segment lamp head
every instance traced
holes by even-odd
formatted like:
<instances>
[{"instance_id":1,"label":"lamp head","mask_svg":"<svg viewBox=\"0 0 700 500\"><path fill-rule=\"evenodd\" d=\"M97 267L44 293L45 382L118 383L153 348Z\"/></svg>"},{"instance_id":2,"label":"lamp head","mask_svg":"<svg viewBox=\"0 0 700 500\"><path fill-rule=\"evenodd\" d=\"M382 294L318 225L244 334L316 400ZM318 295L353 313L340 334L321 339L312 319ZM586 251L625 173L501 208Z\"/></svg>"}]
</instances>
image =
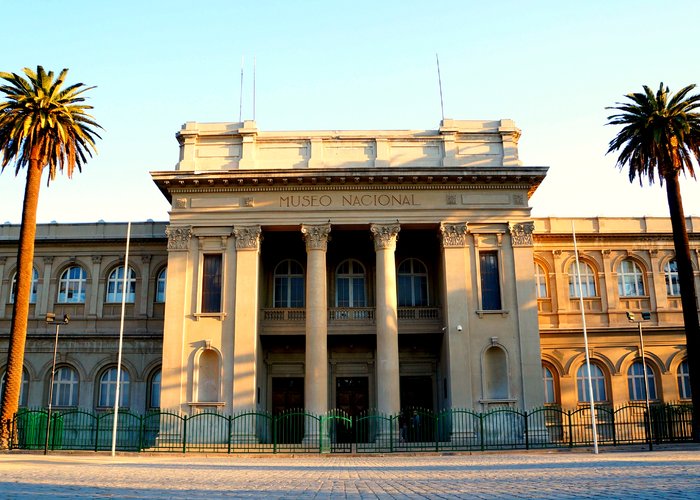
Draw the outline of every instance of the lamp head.
<instances>
[{"instance_id":1,"label":"lamp head","mask_svg":"<svg viewBox=\"0 0 700 500\"><path fill-rule=\"evenodd\" d=\"M64 324L68 324L70 320L70 318L68 314L64 314L63 318L63 322Z\"/></svg>"},{"instance_id":2,"label":"lamp head","mask_svg":"<svg viewBox=\"0 0 700 500\"><path fill-rule=\"evenodd\" d=\"M53 313L46 313L46 321L47 323L51 323L55 321L55 314Z\"/></svg>"},{"instance_id":3,"label":"lamp head","mask_svg":"<svg viewBox=\"0 0 700 500\"><path fill-rule=\"evenodd\" d=\"M634 313L627 311L626 314L628 321L633 322L635 321L635 317Z\"/></svg>"}]
</instances>

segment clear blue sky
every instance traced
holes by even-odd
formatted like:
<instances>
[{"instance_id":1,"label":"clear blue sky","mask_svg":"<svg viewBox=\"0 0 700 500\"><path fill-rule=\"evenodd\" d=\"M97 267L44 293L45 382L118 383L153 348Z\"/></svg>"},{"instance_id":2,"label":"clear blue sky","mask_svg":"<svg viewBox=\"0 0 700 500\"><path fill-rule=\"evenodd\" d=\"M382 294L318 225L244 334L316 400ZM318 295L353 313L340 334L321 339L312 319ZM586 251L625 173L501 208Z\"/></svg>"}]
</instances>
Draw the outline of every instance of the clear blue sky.
<instances>
[{"instance_id":1,"label":"clear blue sky","mask_svg":"<svg viewBox=\"0 0 700 500\"><path fill-rule=\"evenodd\" d=\"M657 185L641 188L614 168L615 158L604 153L616 130L604 125L609 112L604 109L645 84L655 87L663 80L673 91L693 82L700 84L699 41L696 28L700 13L700 1L613 1L565 2L483 1L276 1L123 1L117 2L29 0L3 3L0 70L17 72L40 64L49 69L70 68L69 81L98 86L91 92L94 117L105 127L98 156L70 181L62 175L40 195L39 222L153 220L167 220L168 204L151 181L149 171L173 169L179 153L174 134L185 121L237 121L241 56L246 58L244 119L252 119L252 57L257 59L257 123L261 130L359 129L433 129L439 126L440 110L434 53L440 54L446 117L458 119L514 119L521 129L520 156L525 165L549 165L549 176L531 200L534 216L668 215L664 190ZM1 221L19 222L24 179L9 168L0 175ZM700 215L700 183L689 179L683 185L686 215Z\"/></svg>"}]
</instances>

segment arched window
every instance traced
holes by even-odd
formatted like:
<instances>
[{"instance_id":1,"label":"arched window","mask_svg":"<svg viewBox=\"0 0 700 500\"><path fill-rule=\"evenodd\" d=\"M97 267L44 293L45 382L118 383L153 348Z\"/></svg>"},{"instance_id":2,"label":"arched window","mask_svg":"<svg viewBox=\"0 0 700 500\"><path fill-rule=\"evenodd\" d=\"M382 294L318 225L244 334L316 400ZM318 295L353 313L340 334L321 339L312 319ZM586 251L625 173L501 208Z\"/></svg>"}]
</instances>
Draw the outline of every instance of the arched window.
<instances>
[{"instance_id":1,"label":"arched window","mask_svg":"<svg viewBox=\"0 0 700 500\"><path fill-rule=\"evenodd\" d=\"M595 274L591 266L587 263L583 261L579 261L580 275L580 282L583 298L597 297ZM572 298L579 298L579 286L576 262L574 261L569 267L568 275L569 277L569 296Z\"/></svg>"},{"instance_id":2,"label":"arched window","mask_svg":"<svg viewBox=\"0 0 700 500\"><path fill-rule=\"evenodd\" d=\"M38 273L36 269L33 269L32 276L31 284L30 301L32 304L36 303L37 294L38 286ZM14 303L16 293L17 273L15 273L12 279L11 289L10 296L10 303Z\"/></svg>"},{"instance_id":3,"label":"arched window","mask_svg":"<svg viewBox=\"0 0 700 500\"><path fill-rule=\"evenodd\" d=\"M687 359L682 361L678 367L677 375L678 379L679 397L682 399L691 399L691 391L690 382L689 367Z\"/></svg>"},{"instance_id":4,"label":"arched window","mask_svg":"<svg viewBox=\"0 0 700 500\"><path fill-rule=\"evenodd\" d=\"M155 301L159 303L165 303L166 291L167 267L165 267L157 274L156 287L156 294Z\"/></svg>"},{"instance_id":5,"label":"arched window","mask_svg":"<svg viewBox=\"0 0 700 500\"><path fill-rule=\"evenodd\" d=\"M671 260L665 264L664 269L665 279L667 291L668 296L680 296L680 287L679 283L677 263L675 259Z\"/></svg>"},{"instance_id":6,"label":"arched window","mask_svg":"<svg viewBox=\"0 0 700 500\"><path fill-rule=\"evenodd\" d=\"M535 263L535 277L537 298L548 298L549 296L547 282L547 273L543 266L539 263Z\"/></svg>"},{"instance_id":7,"label":"arched window","mask_svg":"<svg viewBox=\"0 0 700 500\"><path fill-rule=\"evenodd\" d=\"M64 271L61 276L59 282L59 287L57 303L85 303L86 283L87 274L81 266L71 266Z\"/></svg>"},{"instance_id":8,"label":"arched window","mask_svg":"<svg viewBox=\"0 0 700 500\"><path fill-rule=\"evenodd\" d=\"M149 402L148 407L152 409L156 408L160 408L161 381L161 369L159 368L151 375L149 387Z\"/></svg>"},{"instance_id":9,"label":"arched window","mask_svg":"<svg viewBox=\"0 0 700 500\"><path fill-rule=\"evenodd\" d=\"M19 407L26 407L27 405L29 390L29 377L26 369L22 369L22 376L20 394ZM6 377L6 370L0 379L0 396L2 396L5 387Z\"/></svg>"},{"instance_id":10,"label":"arched window","mask_svg":"<svg viewBox=\"0 0 700 500\"><path fill-rule=\"evenodd\" d=\"M644 365L641 361L635 361L630 367L628 371L628 384L630 400L634 401L645 400ZM646 375L649 391L649 400L657 400L656 392L656 388L654 372L647 362L646 369Z\"/></svg>"},{"instance_id":11,"label":"arched window","mask_svg":"<svg viewBox=\"0 0 700 500\"><path fill-rule=\"evenodd\" d=\"M591 362L590 366L591 372L591 377L594 400L596 402L608 402L607 391L607 383L605 374L603 370L598 364ZM586 363L579 367L577 374L577 380L578 398L579 402L586 403L590 401L588 390L588 376Z\"/></svg>"},{"instance_id":12,"label":"arched window","mask_svg":"<svg viewBox=\"0 0 700 500\"><path fill-rule=\"evenodd\" d=\"M72 367L66 366L57 367L54 377L52 400L53 405L61 407L78 406L78 374Z\"/></svg>"},{"instance_id":13,"label":"arched window","mask_svg":"<svg viewBox=\"0 0 700 500\"><path fill-rule=\"evenodd\" d=\"M414 258L410 258L403 261L398 268L398 306L403 307L415 307L428 305L428 275L426 267L422 262Z\"/></svg>"},{"instance_id":14,"label":"arched window","mask_svg":"<svg viewBox=\"0 0 700 500\"><path fill-rule=\"evenodd\" d=\"M554 374L556 371L546 364L542 365L545 398L544 401L547 404L554 404L558 403L559 399L558 394L558 382Z\"/></svg>"},{"instance_id":15,"label":"arched window","mask_svg":"<svg viewBox=\"0 0 700 500\"><path fill-rule=\"evenodd\" d=\"M341 263L336 270L336 307L365 307L367 304L366 297L365 274L364 266L358 261L353 259L349 259Z\"/></svg>"},{"instance_id":16,"label":"arched window","mask_svg":"<svg viewBox=\"0 0 700 500\"><path fill-rule=\"evenodd\" d=\"M620 297L636 297L645 295L643 275L642 271L637 263L630 259L625 259L620 264L618 268L618 289Z\"/></svg>"},{"instance_id":17,"label":"arched window","mask_svg":"<svg viewBox=\"0 0 700 500\"><path fill-rule=\"evenodd\" d=\"M305 298L304 277L304 272L302 266L294 260L289 259L281 262L277 265L274 271L274 292L273 303L275 308L293 308L304 307Z\"/></svg>"},{"instance_id":18,"label":"arched window","mask_svg":"<svg viewBox=\"0 0 700 500\"><path fill-rule=\"evenodd\" d=\"M108 408L114 406L116 394L117 380L117 367L111 367L103 372L100 378L99 385L99 391L98 406ZM119 407L129 407L129 393L130 379L129 374L123 367L120 376L120 394Z\"/></svg>"},{"instance_id":19,"label":"arched window","mask_svg":"<svg viewBox=\"0 0 700 500\"><path fill-rule=\"evenodd\" d=\"M122 265L114 269L110 274L107 281L106 303L122 303L122 293L124 282L124 266ZM126 303L132 303L135 301L136 275L133 269L130 266L126 282L126 287L127 291L126 298Z\"/></svg>"},{"instance_id":20,"label":"arched window","mask_svg":"<svg viewBox=\"0 0 700 500\"><path fill-rule=\"evenodd\" d=\"M509 398L508 378L506 354L502 348L492 346L485 351L484 356L484 395L486 399L505 399Z\"/></svg>"}]
</instances>

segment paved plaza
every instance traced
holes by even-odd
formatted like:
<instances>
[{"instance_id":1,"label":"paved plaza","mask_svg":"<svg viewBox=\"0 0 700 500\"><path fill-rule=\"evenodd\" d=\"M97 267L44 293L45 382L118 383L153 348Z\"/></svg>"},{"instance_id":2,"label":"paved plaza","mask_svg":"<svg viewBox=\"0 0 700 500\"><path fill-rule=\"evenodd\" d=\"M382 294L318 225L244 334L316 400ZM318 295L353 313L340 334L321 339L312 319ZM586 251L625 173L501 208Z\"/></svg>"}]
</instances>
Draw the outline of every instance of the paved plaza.
<instances>
[{"instance_id":1,"label":"paved plaza","mask_svg":"<svg viewBox=\"0 0 700 500\"><path fill-rule=\"evenodd\" d=\"M0 454L0 498L185 498L190 499L213 498L434 498L633 498L637 500L665 498L691 499L700 497L700 447L689 446L679 449L655 451L616 451L605 449L597 456L583 450L439 455L345 456L238 456L128 454L115 457L103 454L53 454L49 455L10 453Z\"/></svg>"}]
</instances>

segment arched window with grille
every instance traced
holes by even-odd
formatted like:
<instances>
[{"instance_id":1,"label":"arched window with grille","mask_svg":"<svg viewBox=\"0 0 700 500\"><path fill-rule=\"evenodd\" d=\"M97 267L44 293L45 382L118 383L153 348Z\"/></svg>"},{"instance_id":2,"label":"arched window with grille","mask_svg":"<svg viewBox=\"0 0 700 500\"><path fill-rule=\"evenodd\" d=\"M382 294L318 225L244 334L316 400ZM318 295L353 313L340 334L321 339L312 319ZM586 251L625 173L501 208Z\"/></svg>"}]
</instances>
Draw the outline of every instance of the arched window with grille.
<instances>
[{"instance_id":1,"label":"arched window with grille","mask_svg":"<svg viewBox=\"0 0 700 500\"><path fill-rule=\"evenodd\" d=\"M55 372L53 385L52 404L59 407L71 407L78 406L79 396L79 378L76 370L69 366L59 366Z\"/></svg>"},{"instance_id":2,"label":"arched window with grille","mask_svg":"<svg viewBox=\"0 0 700 500\"><path fill-rule=\"evenodd\" d=\"M124 265L117 267L110 273L107 281L106 302L111 303L122 303L122 293L124 282ZM129 267L128 275L126 281L126 303L134 303L135 299L136 281L136 275L133 269Z\"/></svg>"},{"instance_id":3,"label":"arched window with grille","mask_svg":"<svg viewBox=\"0 0 700 500\"><path fill-rule=\"evenodd\" d=\"M166 293L167 269L167 267L162 268L157 276L156 285L156 294L155 301L159 303L165 303Z\"/></svg>"},{"instance_id":4,"label":"arched window with grille","mask_svg":"<svg viewBox=\"0 0 700 500\"><path fill-rule=\"evenodd\" d=\"M274 274L274 292L273 303L275 308L297 308L304 307L305 299L305 294L304 271L302 266L295 260L288 259L281 262L275 267Z\"/></svg>"},{"instance_id":5,"label":"arched window with grille","mask_svg":"<svg viewBox=\"0 0 700 500\"><path fill-rule=\"evenodd\" d=\"M544 267L540 264L536 262L535 265L535 278L537 298L549 298L549 292L547 282L547 273Z\"/></svg>"},{"instance_id":6,"label":"arched window with grille","mask_svg":"<svg viewBox=\"0 0 700 500\"><path fill-rule=\"evenodd\" d=\"M148 405L149 409L155 409L160 408L161 382L162 370L159 368L153 372L150 378L149 388Z\"/></svg>"},{"instance_id":7,"label":"arched window with grille","mask_svg":"<svg viewBox=\"0 0 700 500\"><path fill-rule=\"evenodd\" d=\"M604 370L596 363L590 362L591 378L594 400L596 402L608 402L607 387L607 379ZM588 379L587 366L584 362L579 368L577 372L577 389L579 402L586 403L590 401L588 389Z\"/></svg>"},{"instance_id":8,"label":"arched window with grille","mask_svg":"<svg viewBox=\"0 0 700 500\"><path fill-rule=\"evenodd\" d=\"M38 287L38 273L36 269L33 269L31 282L30 303L32 304L36 303ZM10 303L14 303L16 293L17 277L17 273L15 273L12 279L10 295Z\"/></svg>"},{"instance_id":9,"label":"arched window with grille","mask_svg":"<svg viewBox=\"0 0 700 500\"><path fill-rule=\"evenodd\" d=\"M85 301L87 275L84 269L80 266L71 266L62 273L59 282L59 287L57 301L59 303L84 303Z\"/></svg>"},{"instance_id":10,"label":"arched window with grille","mask_svg":"<svg viewBox=\"0 0 700 500\"><path fill-rule=\"evenodd\" d=\"M587 262L579 260L580 276L580 285L582 293L581 294L583 298L597 297L595 273L592 267ZM569 296L572 298L579 298L579 283L576 262L574 261L569 267L568 275L569 279Z\"/></svg>"},{"instance_id":11,"label":"arched window with grille","mask_svg":"<svg viewBox=\"0 0 700 500\"><path fill-rule=\"evenodd\" d=\"M644 296L645 293L643 273L639 265L633 259L626 259L621 261L618 267L618 289L620 297L635 297Z\"/></svg>"},{"instance_id":12,"label":"arched window with grille","mask_svg":"<svg viewBox=\"0 0 700 500\"><path fill-rule=\"evenodd\" d=\"M628 368L628 380L629 396L630 400L635 401L645 400L644 365L641 360L635 362ZM656 388L655 373L647 361L646 368L646 375L649 391L649 400L657 400Z\"/></svg>"},{"instance_id":13,"label":"arched window with grille","mask_svg":"<svg viewBox=\"0 0 700 500\"><path fill-rule=\"evenodd\" d=\"M338 267L336 271L336 307L366 307L367 303L366 294L365 268L360 262L354 259L349 259L342 262Z\"/></svg>"},{"instance_id":14,"label":"arched window with grille","mask_svg":"<svg viewBox=\"0 0 700 500\"><path fill-rule=\"evenodd\" d=\"M109 408L114 406L116 396L117 378L117 366L106 369L99 378L98 407L105 408ZM129 406L130 379L129 374L123 367L120 376L120 393L119 406L125 408Z\"/></svg>"},{"instance_id":15,"label":"arched window with grille","mask_svg":"<svg viewBox=\"0 0 700 500\"><path fill-rule=\"evenodd\" d=\"M419 307L428 305L428 274L426 266L420 260L413 258L407 258L398 266L398 306L403 307Z\"/></svg>"},{"instance_id":16,"label":"arched window with grille","mask_svg":"<svg viewBox=\"0 0 700 500\"><path fill-rule=\"evenodd\" d=\"M691 393L690 378L688 360L686 359L679 364L677 373L679 396L682 399L691 399L692 395Z\"/></svg>"},{"instance_id":17,"label":"arched window with grille","mask_svg":"<svg viewBox=\"0 0 700 500\"><path fill-rule=\"evenodd\" d=\"M667 262L664 267L664 272L666 285L667 295L670 296L680 296L680 287L679 283L677 263L675 259Z\"/></svg>"}]
</instances>

